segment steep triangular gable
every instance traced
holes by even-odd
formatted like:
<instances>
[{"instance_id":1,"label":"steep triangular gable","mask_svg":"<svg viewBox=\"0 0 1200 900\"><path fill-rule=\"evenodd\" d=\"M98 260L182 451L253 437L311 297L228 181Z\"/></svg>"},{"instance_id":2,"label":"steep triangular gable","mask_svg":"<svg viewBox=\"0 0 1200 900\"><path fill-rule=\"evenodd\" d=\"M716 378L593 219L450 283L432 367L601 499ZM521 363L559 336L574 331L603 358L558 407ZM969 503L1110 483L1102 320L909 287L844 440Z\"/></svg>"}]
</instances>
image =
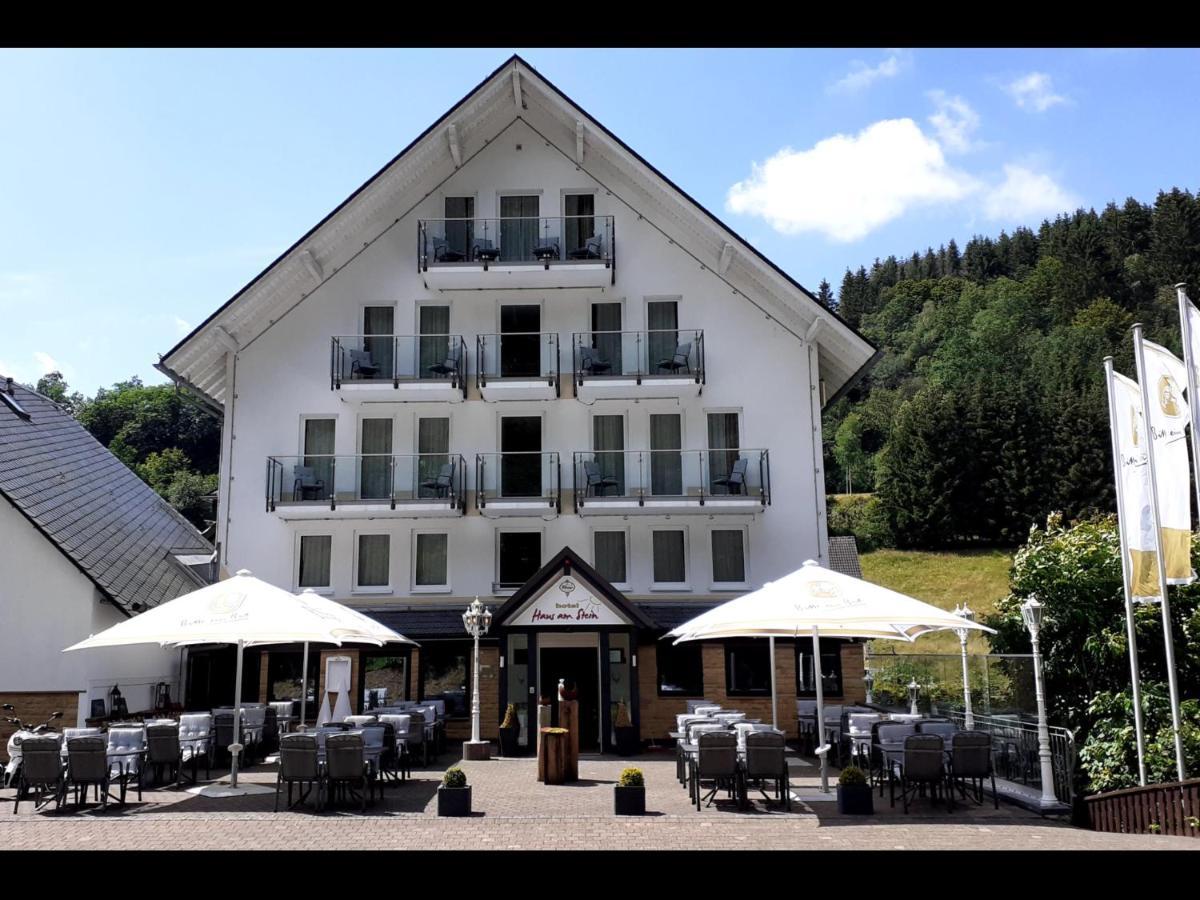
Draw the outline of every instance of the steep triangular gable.
<instances>
[{"instance_id":1,"label":"steep triangular gable","mask_svg":"<svg viewBox=\"0 0 1200 900\"><path fill-rule=\"evenodd\" d=\"M656 625L626 599L605 579L568 547L564 548L540 570L507 601L494 616L495 624L513 627L549 626L586 627L631 625L652 630Z\"/></svg>"}]
</instances>

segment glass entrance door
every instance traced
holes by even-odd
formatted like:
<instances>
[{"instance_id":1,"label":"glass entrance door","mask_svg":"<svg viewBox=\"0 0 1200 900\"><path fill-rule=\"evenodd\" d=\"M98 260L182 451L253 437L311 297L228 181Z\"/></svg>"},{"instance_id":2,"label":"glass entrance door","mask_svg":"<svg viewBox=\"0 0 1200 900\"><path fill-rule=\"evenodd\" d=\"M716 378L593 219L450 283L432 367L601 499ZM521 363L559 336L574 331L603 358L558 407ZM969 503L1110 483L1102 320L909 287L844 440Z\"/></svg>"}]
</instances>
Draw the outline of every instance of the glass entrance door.
<instances>
[{"instance_id":1,"label":"glass entrance door","mask_svg":"<svg viewBox=\"0 0 1200 900\"><path fill-rule=\"evenodd\" d=\"M650 418L651 472L651 495L679 496L683 495L682 476L681 429L681 417L677 414L652 414Z\"/></svg>"},{"instance_id":2,"label":"glass entrance door","mask_svg":"<svg viewBox=\"0 0 1200 900\"><path fill-rule=\"evenodd\" d=\"M392 418L370 418L361 421L359 495L360 499L388 499L391 495Z\"/></svg>"},{"instance_id":3,"label":"glass entrance door","mask_svg":"<svg viewBox=\"0 0 1200 900\"><path fill-rule=\"evenodd\" d=\"M540 416L506 416L501 418L501 442L500 497L542 497L542 422Z\"/></svg>"},{"instance_id":4,"label":"glass entrance door","mask_svg":"<svg viewBox=\"0 0 1200 900\"><path fill-rule=\"evenodd\" d=\"M592 647L539 647L538 677L541 693L551 699L552 721L557 728L561 723L559 718L558 685L560 679L564 680L567 688L575 690L579 708L579 748L587 753L600 750L599 731L599 718L600 696L598 648Z\"/></svg>"},{"instance_id":5,"label":"glass entrance door","mask_svg":"<svg viewBox=\"0 0 1200 900\"><path fill-rule=\"evenodd\" d=\"M539 238L539 197L535 195L522 195L500 197L500 246L501 260L507 262L534 260L533 252Z\"/></svg>"},{"instance_id":6,"label":"glass entrance door","mask_svg":"<svg viewBox=\"0 0 1200 900\"><path fill-rule=\"evenodd\" d=\"M540 306L536 305L501 306L500 325L500 377L537 377L541 375L540 356Z\"/></svg>"}]
</instances>

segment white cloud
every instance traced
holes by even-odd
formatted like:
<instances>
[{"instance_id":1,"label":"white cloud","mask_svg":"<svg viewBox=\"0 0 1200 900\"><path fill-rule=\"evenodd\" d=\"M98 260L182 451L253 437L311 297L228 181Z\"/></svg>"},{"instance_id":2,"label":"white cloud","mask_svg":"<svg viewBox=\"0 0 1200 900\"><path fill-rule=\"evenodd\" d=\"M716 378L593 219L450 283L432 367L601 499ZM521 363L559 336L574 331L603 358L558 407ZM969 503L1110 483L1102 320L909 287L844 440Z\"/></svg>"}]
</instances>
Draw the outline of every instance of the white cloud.
<instances>
[{"instance_id":1,"label":"white cloud","mask_svg":"<svg viewBox=\"0 0 1200 900\"><path fill-rule=\"evenodd\" d=\"M1043 112L1055 105L1067 103L1070 98L1054 92L1051 76L1040 72L1032 72L1013 81L1005 86L1006 91L1012 96L1018 107Z\"/></svg>"},{"instance_id":2,"label":"white cloud","mask_svg":"<svg viewBox=\"0 0 1200 900\"><path fill-rule=\"evenodd\" d=\"M871 66L860 60L856 60L851 63L851 71L828 88L828 93L851 93L863 90L879 80L896 76L911 63L911 54L904 50L891 50L886 58L876 66Z\"/></svg>"},{"instance_id":3,"label":"white cloud","mask_svg":"<svg viewBox=\"0 0 1200 900\"><path fill-rule=\"evenodd\" d=\"M992 220L1026 220L1036 216L1045 216L1073 210L1080 205L1079 199L1061 186L1048 174L1036 172L1024 165L1006 164L1004 168L1005 178L1000 184L990 188L984 196L983 207L985 215Z\"/></svg>"},{"instance_id":4,"label":"white cloud","mask_svg":"<svg viewBox=\"0 0 1200 900\"><path fill-rule=\"evenodd\" d=\"M972 134L980 127L980 116L962 97L949 95L943 90L933 90L927 94L934 103L937 110L929 118L944 149L953 152L965 152L973 148Z\"/></svg>"},{"instance_id":5,"label":"white cloud","mask_svg":"<svg viewBox=\"0 0 1200 900\"><path fill-rule=\"evenodd\" d=\"M49 354L43 351L37 351L32 355L36 361L41 373L44 374L54 371L63 371L58 362Z\"/></svg>"},{"instance_id":6,"label":"white cloud","mask_svg":"<svg viewBox=\"0 0 1200 900\"><path fill-rule=\"evenodd\" d=\"M193 326L185 320L178 316L174 316L173 319L176 330L179 336L185 336L193 330Z\"/></svg>"},{"instance_id":7,"label":"white cloud","mask_svg":"<svg viewBox=\"0 0 1200 900\"><path fill-rule=\"evenodd\" d=\"M778 232L791 235L815 230L843 243L856 240L916 207L956 202L972 194L980 185L972 176L948 166L939 143L924 134L911 118L877 121L856 135L836 135L819 142L809 150L782 149L762 164L753 163L751 177L730 187L725 205L734 213L760 216Z\"/></svg>"}]
</instances>

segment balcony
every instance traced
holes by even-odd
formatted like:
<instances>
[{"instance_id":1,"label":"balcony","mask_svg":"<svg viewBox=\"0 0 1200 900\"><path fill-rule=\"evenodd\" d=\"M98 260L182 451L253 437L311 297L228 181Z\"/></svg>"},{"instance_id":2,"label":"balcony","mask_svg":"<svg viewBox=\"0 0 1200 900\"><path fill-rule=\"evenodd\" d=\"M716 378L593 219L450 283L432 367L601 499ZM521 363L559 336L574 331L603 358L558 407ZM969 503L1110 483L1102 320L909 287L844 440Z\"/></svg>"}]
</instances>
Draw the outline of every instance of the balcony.
<instances>
[{"instance_id":1,"label":"balcony","mask_svg":"<svg viewBox=\"0 0 1200 900\"><path fill-rule=\"evenodd\" d=\"M312 454L308 455L268 457L267 466L266 509L285 520L324 519L447 517L461 516L464 510L466 469L464 458L457 454L362 455L350 456Z\"/></svg>"},{"instance_id":2,"label":"balcony","mask_svg":"<svg viewBox=\"0 0 1200 900\"><path fill-rule=\"evenodd\" d=\"M418 266L429 288L441 290L577 288L601 288L615 283L614 216L566 216L562 217L429 219L418 220Z\"/></svg>"},{"instance_id":3,"label":"balcony","mask_svg":"<svg viewBox=\"0 0 1200 900\"><path fill-rule=\"evenodd\" d=\"M600 451L574 453L573 480L575 510L580 516L641 514L660 515L689 513L754 515L770 504L770 476L768 451L753 449L701 450Z\"/></svg>"},{"instance_id":4,"label":"balcony","mask_svg":"<svg viewBox=\"0 0 1200 900\"><path fill-rule=\"evenodd\" d=\"M577 400L587 403L603 399L686 398L700 396L705 380L704 334L702 330L675 330L631 332L594 332L574 333L572 341L572 368Z\"/></svg>"},{"instance_id":5,"label":"balcony","mask_svg":"<svg viewBox=\"0 0 1200 900\"><path fill-rule=\"evenodd\" d=\"M476 344L476 379L481 396L486 401L523 400L555 400L560 394L560 369L558 335L553 333L524 332L478 335Z\"/></svg>"},{"instance_id":6,"label":"balcony","mask_svg":"<svg viewBox=\"0 0 1200 900\"><path fill-rule=\"evenodd\" d=\"M344 335L332 337L330 363L331 389L355 395L366 402L402 402L415 401L460 402L465 399L467 383L467 362L466 343L461 335Z\"/></svg>"},{"instance_id":7,"label":"balcony","mask_svg":"<svg viewBox=\"0 0 1200 900\"><path fill-rule=\"evenodd\" d=\"M531 451L476 454L476 504L481 514L486 517L535 516L546 518L556 517L561 509L561 483L559 453Z\"/></svg>"}]
</instances>

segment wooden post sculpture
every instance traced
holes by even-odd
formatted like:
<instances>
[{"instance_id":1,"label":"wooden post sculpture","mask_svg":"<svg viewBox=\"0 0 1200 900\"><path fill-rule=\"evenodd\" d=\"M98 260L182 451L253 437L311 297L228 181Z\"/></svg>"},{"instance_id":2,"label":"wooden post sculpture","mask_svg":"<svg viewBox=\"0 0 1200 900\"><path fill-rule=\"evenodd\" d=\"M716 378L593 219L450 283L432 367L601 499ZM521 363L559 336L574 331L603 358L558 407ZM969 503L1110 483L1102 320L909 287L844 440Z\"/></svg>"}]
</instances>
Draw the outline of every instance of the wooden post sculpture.
<instances>
[{"instance_id":1,"label":"wooden post sculpture","mask_svg":"<svg viewBox=\"0 0 1200 900\"><path fill-rule=\"evenodd\" d=\"M537 707L537 720L536 755L538 760L539 770L539 780L542 780L541 775L541 760L543 752L543 744L541 730L551 725L551 707L547 704L542 704Z\"/></svg>"},{"instance_id":2,"label":"wooden post sculpture","mask_svg":"<svg viewBox=\"0 0 1200 900\"><path fill-rule=\"evenodd\" d=\"M566 750L567 755L566 764L566 780L571 782L578 781L579 729L579 705L577 700L561 700L559 706L560 725L568 731Z\"/></svg>"},{"instance_id":3,"label":"wooden post sculpture","mask_svg":"<svg viewBox=\"0 0 1200 900\"><path fill-rule=\"evenodd\" d=\"M542 728L539 732L541 750L538 760L538 780L547 784L564 784L567 780L566 764L569 751L569 734L562 728Z\"/></svg>"}]
</instances>

